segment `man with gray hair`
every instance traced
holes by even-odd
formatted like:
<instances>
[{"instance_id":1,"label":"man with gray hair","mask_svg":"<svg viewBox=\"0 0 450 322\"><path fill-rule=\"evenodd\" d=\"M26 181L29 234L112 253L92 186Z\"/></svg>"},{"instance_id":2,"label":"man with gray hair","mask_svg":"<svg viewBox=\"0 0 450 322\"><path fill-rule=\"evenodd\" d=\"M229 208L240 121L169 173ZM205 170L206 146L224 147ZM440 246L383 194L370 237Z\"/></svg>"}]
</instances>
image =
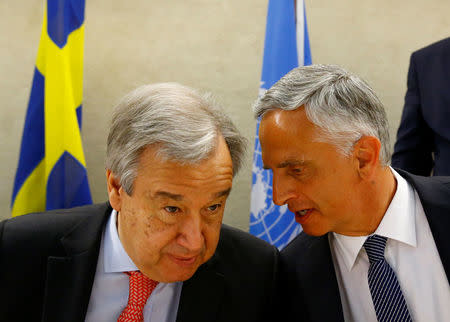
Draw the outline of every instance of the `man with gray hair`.
<instances>
[{"instance_id":1,"label":"man with gray hair","mask_svg":"<svg viewBox=\"0 0 450 322\"><path fill-rule=\"evenodd\" d=\"M248 234L222 224L225 205L232 186L232 180L242 164L245 142L231 121L212 100L187 87L172 83L143 86L130 93L119 103L114 112L107 144L106 173L109 203L17 217L0 223L0 321L145 321L158 322L265 321L270 316L275 287L278 252L276 248Z\"/></svg>"},{"instance_id":2,"label":"man with gray hair","mask_svg":"<svg viewBox=\"0 0 450 322\"><path fill-rule=\"evenodd\" d=\"M287 205L304 231L281 252L280 312L286 312L285 321L450 321L450 233L450 177L429 178L416 176L400 170L395 170L388 165L390 155L388 125L384 108L372 89L361 79L336 66L313 65L294 69L281 79L258 100L254 107L256 117L261 117L259 133L264 166L273 172L273 201L278 205Z\"/></svg>"}]
</instances>

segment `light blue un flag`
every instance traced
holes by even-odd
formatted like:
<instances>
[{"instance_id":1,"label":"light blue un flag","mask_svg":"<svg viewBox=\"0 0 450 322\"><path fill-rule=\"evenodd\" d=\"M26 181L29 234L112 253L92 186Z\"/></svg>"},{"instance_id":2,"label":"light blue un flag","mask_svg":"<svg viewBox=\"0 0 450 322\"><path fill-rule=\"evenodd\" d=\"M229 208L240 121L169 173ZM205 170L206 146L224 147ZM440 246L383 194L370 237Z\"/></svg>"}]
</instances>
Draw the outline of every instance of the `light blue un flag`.
<instances>
[{"instance_id":1,"label":"light blue un flag","mask_svg":"<svg viewBox=\"0 0 450 322\"><path fill-rule=\"evenodd\" d=\"M262 74L260 90L260 96L289 71L298 66L311 64L311 57L304 4L304 0L269 0ZM258 136L259 128L259 119L257 123L253 163L250 223L250 233L265 240L281 249L289 243L301 230L301 226L295 222L295 218L285 205L281 207L274 205L272 199L272 176L271 172L263 169L261 154L261 148Z\"/></svg>"}]
</instances>

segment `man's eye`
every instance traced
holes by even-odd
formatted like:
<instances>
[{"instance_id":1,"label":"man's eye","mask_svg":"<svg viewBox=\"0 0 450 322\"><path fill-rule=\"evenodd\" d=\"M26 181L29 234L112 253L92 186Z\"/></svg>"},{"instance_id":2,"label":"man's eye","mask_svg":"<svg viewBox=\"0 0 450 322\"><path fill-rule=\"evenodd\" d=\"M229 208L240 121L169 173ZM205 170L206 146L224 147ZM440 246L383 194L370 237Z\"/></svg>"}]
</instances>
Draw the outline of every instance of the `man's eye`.
<instances>
[{"instance_id":1,"label":"man's eye","mask_svg":"<svg viewBox=\"0 0 450 322\"><path fill-rule=\"evenodd\" d=\"M290 170L292 171L292 172L296 174L299 174L303 171L299 168L294 168Z\"/></svg>"},{"instance_id":2,"label":"man's eye","mask_svg":"<svg viewBox=\"0 0 450 322\"><path fill-rule=\"evenodd\" d=\"M209 212L210 211L214 211L218 209L218 207L219 209L221 205L219 204L215 204L208 207Z\"/></svg>"},{"instance_id":3,"label":"man's eye","mask_svg":"<svg viewBox=\"0 0 450 322\"><path fill-rule=\"evenodd\" d=\"M179 211L179 208L174 206L168 206L164 207L164 210L170 213L175 213Z\"/></svg>"}]
</instances>

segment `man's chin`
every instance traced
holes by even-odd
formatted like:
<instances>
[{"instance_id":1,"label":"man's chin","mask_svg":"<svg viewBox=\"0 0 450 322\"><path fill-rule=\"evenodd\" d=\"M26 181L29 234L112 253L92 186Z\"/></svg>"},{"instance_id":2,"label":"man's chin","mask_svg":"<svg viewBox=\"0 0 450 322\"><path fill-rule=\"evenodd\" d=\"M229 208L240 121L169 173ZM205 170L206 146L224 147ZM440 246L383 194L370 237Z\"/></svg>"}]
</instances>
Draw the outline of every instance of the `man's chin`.
<instances>
[{"instance_id":1,"label":"man's chin","mask_svg":"<svg viewBox=\"0 0 450 322\"><path fill-rule=\"evenodd\" d=\"M191 278L195 273L201 264L201 263L197 262L191 263L189 265L185 263L180 265L176 263L171 262L165 267L161 269L160 282L169 283L176 282L185 281Z\"/></svg>"},{"instance_id":2,"label":"man's chin","mask_svg":"<svg viewBox=\"0 0 450 322\"><path fill-rule=\"evenodd\" d=\"M330 232L325 229L320 227L316 227L308 225L302 225L303 232L308 235L310 236L319 237L324 235Z\"/></svg>"},{"instance_id":3,"label":"man's chin","mask_svg":"<svg viewBox=\"0 0 450 322\"><path fill-rule=\"evenodd\" d=\"M193 269L195 270L186 270L170 273L168 275L168 272L161 276L161 281L159 282L167 283L182 282L187 280L191 278L195 273L197 269Z\"/></svg>"}]
</instances>

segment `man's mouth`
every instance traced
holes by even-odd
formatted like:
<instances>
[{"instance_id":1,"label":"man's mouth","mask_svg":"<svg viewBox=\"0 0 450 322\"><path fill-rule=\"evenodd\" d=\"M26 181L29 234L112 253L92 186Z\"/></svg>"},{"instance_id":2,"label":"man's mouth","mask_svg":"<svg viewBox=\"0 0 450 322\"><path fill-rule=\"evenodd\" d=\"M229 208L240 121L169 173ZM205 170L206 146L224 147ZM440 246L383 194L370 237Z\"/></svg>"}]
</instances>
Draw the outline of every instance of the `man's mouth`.
<instances>
[{"instance_id":1,"label":"man's mouth","mask_svg":"<svg viewBox=\"0 0 450 322\"><path fill-rule=\"evenodd\" d=\"M313 210L314 209L310 208L308 209L303 209L295 212L295 220L300 224L304 224L310 217Z\"/></svg>"},{"instance_id":2,"label":"man's mouth","mask_svg":"<svg viewBox=\"0 0 450 322\"><path fill-rule=\"evenodd\" d=\"M198 258L198 254L197 256L191 256L187 257L185 256L181 256L169 255L171 259L179 265L184 266L189 266L195 263L197 258Z\"/></svg>"}]
</instances>

